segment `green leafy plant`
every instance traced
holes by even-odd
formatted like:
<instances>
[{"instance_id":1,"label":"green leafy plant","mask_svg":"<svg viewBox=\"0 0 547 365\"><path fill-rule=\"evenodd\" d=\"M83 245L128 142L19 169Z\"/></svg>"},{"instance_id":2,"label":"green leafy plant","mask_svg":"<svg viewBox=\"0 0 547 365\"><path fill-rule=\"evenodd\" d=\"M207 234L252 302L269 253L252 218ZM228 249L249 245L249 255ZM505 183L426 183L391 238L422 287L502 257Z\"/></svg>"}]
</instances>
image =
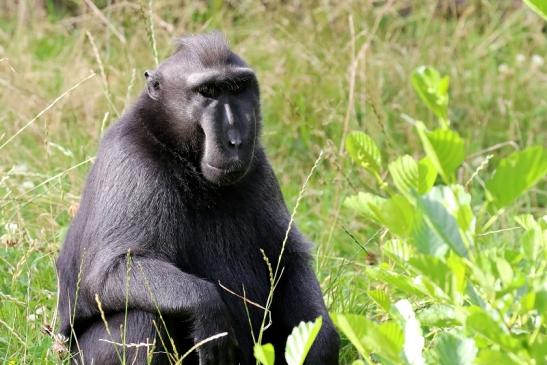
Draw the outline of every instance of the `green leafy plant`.
<instances>
[{"instance_id":1,"label":"green leafy plant","mask_svg":"<svg viewBox=\"0 0 547 365\"><path fill-rule=\"evenodd\" d=\"M446 365L471 365L475 359L476 355L477 349L473 340L464 337L464 336L448 332L442 334L437 340L434 351L439 364Z\"/></svg>"},{"instance_id":2,"label":"green leafy plant","mask_svg":"<svg viewBox=\"0 0 547 365\"><path fill-rule=\"evenodd\" d=\"M422 194L427 193L433 185L437 176L437 170L430 158L426 157L416 162L410 155L404 155L389 164L389 172L397 189L406 196L412 197L415 192Z\"/></svg>"},{"instance_id":3,"label":"green leafy plant","mask_svg":"<svg viewBox=\"0 0 547 365\"><path fill-rule=\"evenodd\" d=\"M378 183L378 193L362 192L346 198L345 207L382 228L386 233L382 253L384 257L380 265L367 267L366 274L372 281L367 293L376 306L375 316L345 313L332 314L335 325L355 349L363 363L400 364L537 364L547 362L547 329L545 325L547 310L547 250L547 216L537 218L530 214L506 216L519 207L513 205L547 174L547 152L543 146L531 146L501 159L485 184L469 185L479 170L463 186L460 168L465 160L465 142L456 131L448 127L448 80L431 67L420 67L412 74L412 84L423 102L439 119L441 127L430 132L422 122L411 120L422 144L424 155L420 160L405 154L388 163L389 176L385 174L380 163L374 164L374 174L384 177ZM367 143L347 142L348 152L355 162L371 172L371 163L363 164L364 156L371 156L375 145L371 137L361 132L351 133ZM514 239L500 242L501 233L512 230ZM517 227L504 228L508 221ZM500 229L488 231L496 224Z\"/></svg>"},{"instance_id":4,"label":"green leafy plant","mask_svg":"<svg viewBox=\"0 0 547 365\"><path fill-rule=\"evenodd\" d=\"M524 0L524 3L528 5L529 7L546 20L547 20L547 1L543 0Z\"/></svg>"},{"instance_id":5,"label":"green leafy plant","mask_svg":"<svg viewBox=\"0 0 547 365\"><path fill-rule=\"evenodd\" d=\"M527 190L537 183L547 172L547 150L541 146L534 146L521 151L512 153L511 155L501 160L492 177L487 183L486 187L490 194L493 202L496 206L501 207L507 206Z\"/></svg>"},{"instance_id":6,"label":"green leafy plant","mask_svg":"<svg viewBox=\"0 0 547 365\"><path fill-rule=\"evenodd\" d=\"M445 183L454 183L454 171L460 166L464 159L465 155L464 140L454 131L449 129L443 128L432 131L428 131L423 123L419 122L416 124L417 131L427 156L431 162L443 179Z\"/></svg>"},{"instance_id":7,"label":"green leafy plant","mask_svg":"<svg viewBox=\"0 0 547 365\"><path fill-rule=\"evenodd\" d=\"M288 365L302 365L322 326L322 317L318 317L314 322L301 322L296 326L288 337L285 350L285 359ZM259 344L255 344L254 349L254 357L263 365L274 365L275 361L275 350L272 344L267 344L263 345Z\"/></svg>"},{"instance_id":8,"label":"green leafy plant","mask_svg":"<svg viewBox=\"0 0 547 365\"><path fill-rule=\"evenodd\" d=\"M274 365L275 361L275 350L272 344L269 343L264 345L256 344L254 347L254 355L257 360L263 365Z\"/></svg>"},{"instance_id":9,"label":"green leafy plant","mask_svg":"<svg viewBox=\"0 0 547 365\"><path fill-rule=\"evenodd\" d=\"M381 154L378 147L371 137L364 133L357 131L353 131L347 136L345 144L347 152L353 160L375 176L378 180L382 180L379 176L381 169Z\"/></svg>"},{"instance_id":10,"label":"green leafy plant","mask_svg":"<svg viewBox=\"0 0 547 365\"><path fill-rule=\"evenodd\" d=\"M447 127L449 123L448 114L448 106L449 98L448 94L449 84L449 77L447 76L442 77L438 71L431 67L421 66L414 71L411 78L411 82L414 89L426 106L439 118L439 122L442 127Z\"/></svg>"},{"instance_id":11,"label":"green leafy plant","mask_svg":"<svg viewBox=\"0 0 547 365\"><path fill-rule=\"evenodd\" d=\"M322 317L318 317L314 322L302 322L293 329L287 340L285 352L285 358L288 365L302 365L322 325Z\"/></svg>"}]
</instances>

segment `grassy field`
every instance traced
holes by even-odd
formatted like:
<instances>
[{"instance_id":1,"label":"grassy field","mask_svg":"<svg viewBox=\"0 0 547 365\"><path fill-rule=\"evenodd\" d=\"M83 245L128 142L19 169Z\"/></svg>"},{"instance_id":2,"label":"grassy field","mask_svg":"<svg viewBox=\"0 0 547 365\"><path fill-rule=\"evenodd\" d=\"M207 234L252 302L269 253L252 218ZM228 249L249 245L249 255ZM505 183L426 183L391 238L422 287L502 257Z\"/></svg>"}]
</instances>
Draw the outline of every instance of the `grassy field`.
<instances>
[{"instance_id":1,"label":"grassy field","mask_svg":"<svg viewBox=\"0 0 547 365\"><path fill-rule=\"evenodd\" d=\"M227 35L233 49L244 57L257 72L261 84L264 130L262 138L289 205L293 207L302 184L321 150L325 157L311 180L296 216L298 226L316 243L316 268L330 311L340 313L377 313L376 305L368 293L373 281L366 273L369 265L391 264L381 248L387 239L385 230L343 207L344 198L361 190L374 191L375 178L355 167L343 149L344 138L350 130L363 130L376 141L386 162L402 154L422 156L419 136L402 115L409 115L434 128L434 116L420 101L409 82L414 68L429 64L450 78L450 125L466 142L466 158L458 173L458 182L465 183L490 152L494 155L468 187L475 199L483 199L482 183L502 157L531 145L544 145L547 132L547 64L546 22L514 1L470 1L459 9L439 9L434 1L417 1L410 9L401 1L285 1L283 6L274 1L188 1L181 7L176 0L153 0L153 16L148 18L149 2L104 0L93 2L51 1L22 1L0 6L0 361L10 364L56 363L57 357L51 350L52 340L39 329L55 323L56 279L53 264L72 216L77 208L82 187L103 130L115 121L143 88L143 70L155 67L155 49L160 60L171 52L175 37L219 28ZM515 227L510 215L528 212L537 217L545 214L546 193L544 180L502 214L490 230ZM359 357L347 340L343 340L342 365ZM499 235L499 242L513 242L512 230Z\"/></svg>"}]
</instances>

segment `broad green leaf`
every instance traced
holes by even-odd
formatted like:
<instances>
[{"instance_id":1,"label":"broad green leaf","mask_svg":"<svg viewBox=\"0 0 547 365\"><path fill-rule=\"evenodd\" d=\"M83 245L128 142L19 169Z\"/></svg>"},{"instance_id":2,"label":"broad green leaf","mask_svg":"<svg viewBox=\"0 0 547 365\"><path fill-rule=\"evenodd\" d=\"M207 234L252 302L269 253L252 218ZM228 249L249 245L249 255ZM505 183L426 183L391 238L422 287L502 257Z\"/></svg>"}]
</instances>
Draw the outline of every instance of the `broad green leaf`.
<instances>
[{"instance_id":1,"label":"broad green leaf","mask_svg":"<svg viewBox=\"0 0 547 365\"><path fill-rule=\"evenodd\" d=\"M387 293L383 290L369 290L367 293L372 300L381 308L385 310L383 311L389 312L389 311L391 307L391 301Z\"/></svg>"},{"instance_id":2,"label":"broad green leaf","mask_svg":"<svg viewBox=\"0 0 547 365\"><path fill-rule=\"evenodd\" d=\"M449 305L443 304L434 304L417 313L417 317L421 324L426 327L435 327L448 328L461 325L465 322L465 316L460 313L453 307Z\"/></svg>"},{"instance_id":3,"label":"broad green leaf","mask_svg":"<svg viewBox=\"0 0 547 365\"><path fill-rule=\"evenodd\" d=\"M521 303L521 309L520 313L524 314L534 309L536 293L534 291L530 291L521 297L520 301Z\"/></svg>"},{"instance_id":4,"label":"broad green leaf","mask_svg":"<svg viewBox=\"0 0 547 365\"><path fill-rule=\"evenodd\" d=\"M354 161L375 174L379 174L381 169L381 154L379 149L373 139L364 132L357 131L353 131L346 137L345 144L346 150Z\"/></svg>"},{"instance_id":5,"label":"broad green leaf","mask_svg":"<svg viewBox=\"0 0 547 365\"><path fill-rule=\"evenodd\" d=\"M357 350L361 356L367 357L371 351L377 356L388 361L396 364L400 363L402 350L404 341L404 336L403 332L398 324L393 322L386 322L377 324L369 320L364 316L351 314L330 314L335 325L348 339Z\"/></svg>"},{"instance_id":6,"label":"broad green leaf","mask_svg":"<svg viewBox=\"0 0 547 365\"><path fill-rule=\"evenodd\" d=\"M537 292L536 291L535 306L536 310L540 313L547 313L547 290L541 290Z\"/></svg>"},{"instance_id":7,"label":"broad green leaf","mask_svg":"<svg viewBox=\"0 0 547 365\"><path fill-rule=\"evenodd\" d=\"M530 348L530 352L532 356L535 360L536 364L545 364L547 361L547 335L546 337L544 333L542 336L538 336Z\"/></svg>"},{"instance_id":8,"label":"broad green leaf","mask_svg":"<svg viewBox=\"0 0 547 365\"><path fill-rule=\"evenodd\" d=\"M526 256L530 261L535 262L538 258L541 247L544 247L544 234L540 224L536 221L532 215L529 214L525 215L517 216L513 219L525 230L520 239L520 243Z\"/></svg>"},{"instance_id":9,"label":"broad green leaf","mask_svg":"<svg viewBox=\"0 0 547 365\"><path fill-rule=\"evenodd\" d=\"M371 324L371 323L365 316L352 314L343 314L331 313L330 317L335 325L352 344L361 356L366 357L367 353L364 342L365 336Z\"/></svg>"},{"instance_id":10,"label":"broad green leaf","mask_svg":"<svg viewBox=\"0 0 547 365\"><path fill-rule=\"evenodd\" d=\"M503 258L502 257L498 257L497 259L496 257L496 263L497 271L502 282L505 286L510 285L513 279L514 274L510 264Z\"/></svg>"},{"instance_id":11,"label":"broad green leaf","mask_svg":"<svg viewBox=\"0 0 547 365\"><path fill-rule=\"evenodd\" d=\"M478 307L482 307L482 308L486 307L486 303L485 302L481 296L478 291L472 283L468 283L468 285L466 289L467 299L469 303ZM473 270L473 276L474 276L478 275L476 274L482 272L480 270L473 267L472 272ZM477 280L481 283L482 283L482 280ZM491 284L490 287L492 286Z\"/></svg>"},{"instance_id":12,"label":"broad green leaf","mask_svg":"<svg viewBox=\"0 0 547 365\"><path fill-rule=\"evenodd\" d=\"M322 317L318 317L314 322L302 322L297 326L293 330L287 339L285 351L285 358L288 365L302 365L306 357L314 342L316 337L320 330L322 323Z\"/></svg>"},{"instance_id":13,"label":"broad green leaf","mask_svg":"<svg viewBox=\"0 0 547 365\"><path fill-rule=\"evenodd\" d=\"M394 304L394 309L400 320L404 329L404 334L403 357L407 365L421 365L426 364L422 354L425 342L419 321L417 320L411 304L408 300L404 299Z\"/></svg>"},{"instance_id":14,"label":"broad green leaf","mask_svg":"<svg viewBox=\"0 0 547 365\"><path fill-rule=\"evenodd\" d=\"M534 11L539 15L543 17L546 21L547 19L547 1L543 0L524 0L525 3Z\"/></svg>"},{"instance_id":15,"label":"broad green leaf","mask_svg":"<svg viewBox=\"0 0 547 365\"><path fill-rule=\"evenodd\" d=\"M480 351L479 355L475 361L475 364L480 365L490 365L494 364L503 365L521 365L521 362L512 358L511 354L505 352L494 350L488 349L484 349Z\"/></svg>"},{"instance_id":16,"label":"broad green leaf","mask_svg":"<svg viewBox=\"0 0 547 365\"><path fill-rule=\"evenodd\" d=\"M468 246L473 245L476 223L476 219L471 208L471 196L465 190L463 186L459 185L454 185L447 189L443 189L445 205L450 213L455 217L458 223L460 230L465 241Z\"/></svg>"},{"instance_id":17,"label":"broad green leaf","mask_svg":"<svg viewBox=\"0 0 547 365\"><path fill-rule=\"evenodd\" d=\"M422 122L416 122L416 128L425 152L427 156L446 184L455 182L454 173L463 161L465 157L465 147L464 142L457 132L449 129L437 129L433 131L428 131Z\"/></svg>"},{"instance_id":18,"label":"broad green leaf","mask_svg":"<svg viewBox=\"0 0 547 365\"><path fill-rule=\"evenodd\" d=\"M346 198L344 205L349 208L361 214L379 224L387 227L392 232L397 235L404 237L409 235L414 222L415 209L407 199L403 195L396 194L388 199L383 198L373 194L360 192L356 195Z\"/></svg>"},{"instance_id":19,"label":"broad green leaf","mask_svg":"<svg viewBox=\"0 0 547 365\"><path fill-rule=\"evenodd\" d=\"M434 183L437 176L437 171L430 158L426 157L422 159L417 163L410 155L404 155L389 164L388 168L397 189L403 194L408 197L414 197L415 193L424 194L430 190Z\"/></svg>"},{"instance_id":20,"label":"broad green leaf","mask_svg":"<svg viewBox=\"0 0 547 365\"><path fill-rule=\"evenodd\" d=\"M462 337L464 336L451 333L445 333L438 337L434 350L439 365L473 365L477 352L477 348L473 339Z\"/></svg>"},{"instance_id":21,"label":"broad green leaf","mask_svg":"<svg viewBox=\"0 0 547 365\"><path fill-rule=\"evenodd\" d=\"M502 159L496 169L491 179L487 181L486 186L495 205L500 208L508 205L544 177L547 172L547 149L541 146L534 146L521 151L513 153L506 158Z\"/></svg>"},{"instance_id":22,"label":"broad green leaf","mask_svg":"<svg viewBox=\"0 0 547 365\"><path fill-rule=\"evenodd\" d=\"M403 194L411 198L418 190L418 182L419 178L418 165L414 159L408 155L404 155L389 164L388 169L393 180L395 187Z\"/></svg>"},{"instance_id":23,"label":"broad green leaf","mask_svg":"<svg viewBox=\"0 0 547 365\"><path fill-rule=\"evenodd\" d=\"M437 170L431 159L428 157L423 157L418 163L418 193L423 194L427 193L433 186L437 177Z\"/></svg>"},{"instance_id":24,"label":"broad green leaf","mask_svg":"<svg viewBox=\"0 0 547 365\"><path fill-rule=\"evenodd\" d=\"M468 285L468 282L466 278L466 271L467 266L462 258L453 252L448 255L446 262L450 269L451 275L451 295L455 304L463 304L464 297L464 293Z\"/></svg>"},{"instance_id":25,"label":"broad green leaf","mask_svg":"<svg viewBox=\"0 0 547 365\"><path fill-rule=\"evenodd\" d=\"M393 233L401 237L407 237L411 232L415 221L416 209L403 195L394 194L380 206L381 210L378 212L382 223Z\"/></svg>"},{"instance_id":26,"label":"broad green leaf","mask_svg":"<svg viewBox=\"0 0 547 365\"><path fill-rule=\"evenodd\" d=\"M436 186L427 194L418 198L418 207L420 212L418 216L413 235L414 240L417 247L420 251L437 256L443 256L446 251L445 245L449 247L461 256L467 256L467 251L460 233L458 222L454 216L448 211L446 206L453 208L457 208L457 202L451 189L445 186Z\"/></svg>"},{"instance_id":27,"label":"broad green leaf","mask_svg":"<svg viewBox=\"0 0 547 365\"><path fill-rule=\"evenodd\" d=\"M388 269L387 265L379 265L374 267L367 271L368 275L373 279L379 282L382 282L393 288L397 289L408 295L415 295L419 297L423 297L427 292L425 288L420 283L413 280L406 275L393 272Z\"/></svg>"},{"instance_id":28,"label":"broad green leaf","mask_svg":"<svg viewBox=\"0 0 547 365\"><path fill-rule=\"evenodd\" d=\"M364 361L362 360L356 360L352 362L352 365L366 365Z\"/></svg>"},{"instance_id":29,"label":"broad green leaf","mask_svg":"<svg viewBox=\"0 0 547 365\"><path fill-rule=\"evenodd\" d=\"M427 194L420 198L420 203L423 210L429 218L431 223L438 226L437 231L442 231L441 226L446 224L444 232L446 233L445 242L457 253L461 256L466 256L466 248L462 244L462 239L465 239L464 243L469 245L473 244L472 239L472 235L475 230L475 219L470 206L471 198L461 185L454 185L449 187L445 186L436 186ZM452 219L456 219L456 226L460 234L450 233ZM449 215L446 217L442 217L443 213L442 209L435 204L437 203L441 204Z\"/></svg>"},{"instance_id":30,"label":"broad green leaf","mask_svg":"<svg viewBox=\"0 0 547 365\"><path fill-rule=\"evenodd\" d=\"M418 251L429 255L441 257L445 255L449 248L444 241L442 236L439 235L429 224L425 213L420 210L416 213L416 218L412 234L412 241L418 250Z\"/></svg>"},{"instance_id":31,"label":"broad green leaf","mask_svg":"<svg viewBox=\"0 0 547 365\"><path fill-rule=\"evenodd\" d=\"M473 277L473 281L477 284L475 286L477 290L486 291L493 296L495 290L494 288L499 279L494 264L489 256L483 255L477 255L474 259L474 264L469 266L471 270L471 276ZM477 292L473 293L468 293L471 300L478 299L479 294ZM479 306L484 307L482 304Z\"/></svg>"},{"instance_id":32,"label":"broad green leaf","mask_svg":"<svg viewBox=\"0 0 547 365\"><path fill-rule=\"evenodd\" d=\"M404 341L405 343L404 333L400 325L393 321L387 321L376 325L374 322L370 332L366 337L366 341L371 344L372 351L380 357L386 360L385 362L389 361L394 363L398 363L402 360Z\"/></svg>"},{"instance_id":33,"label":"broad green leaf","mask_svg":"<svg viewBox=\"0 0 547 365\"><path fill-rule=\"evenodd\" d=\"M263 365L274 365L275 361L275 350L272 344L268 343L268 344L261 345L259 344L255 344L254 349L254 357Z\"/></svg>"},{"instance_id":34,"label":"broad green leaf","mask_svg":"<svg viewBox=\"0 0 547 365\"><path fill-rule=\"evenodd\" d=\"M508 350L518 347L518 342L509 335L501 323L503 323L501 319L499 320L494 319L491 315L481 308L473 306L468 309L468 314L465 325L467 333L475 335L480 335L492 342L506 348Z\"/></svg>"},{"instance_id":35,"label":"broad green leaf","mask_svg":"<svg viewBox=\"0 0 547 365\"><path fill-rule=\"evenodd\" d=\"M411 82L413 87L426 106L439 118L441 126L447 126L448 122L448 109L449 95L448 97L449 80L449 76L441 77L438 71L431 67L424 66L420 66L412 73Z\"/></svg>"},{"instance_id":36,"label":"broad green leaf","mask_svg":"<svg viewBox=\"0 0 547 365\"><path fill-rule=\"evenodd\" d=\"M451 297L454 303L460 303L463 299L463 294L466 287L465 270L465 266L459 256L453 254L448 257L446 263L438 257L426 255L416 255L409 260L409 264L425 277L429 278L438 289L431 292L432 296L443 298L443 296L438 294L438 290L442 291L447 299Z\"/></svg>"},{"instance_id":37,"label":"broad green leaf","mask_svg":"<svg viewBox=\"0 0 547 365\"><path fill-rule=\"evenodd\" d=\"M438 289L430 290L432 296L440 297L447 300L450 296L451 288L451 271L447 264L437 257L428 255L418 254L413 257L408 262L416 271L430 280ZM439 289L443 294L438 294Z\"/></svg>"},{"instance_id":38,"label":"broad green leaf","mask_svg":"<svg viewBox=\"0 0 547 365\"><path fill-rule=\"evenodd\" d=\"M376 195L369 193L359 192L358 194L346 198L344 202L344 206L374 221L379 224L382 224L381 207L384 203L386 199Z\"/></svg>"},{"instance_id":39,"label":"broad green leaf","mask_svg":"<svg viewBox=\"0 0 547 365\"><path fill-rule=\"evenodd\" d=\"M414 251L413 247L407 240L394 238L385 242L383 246L383 252L392 259L399 262L406 262L413 255Z\"/></svg>"}]
</instances>

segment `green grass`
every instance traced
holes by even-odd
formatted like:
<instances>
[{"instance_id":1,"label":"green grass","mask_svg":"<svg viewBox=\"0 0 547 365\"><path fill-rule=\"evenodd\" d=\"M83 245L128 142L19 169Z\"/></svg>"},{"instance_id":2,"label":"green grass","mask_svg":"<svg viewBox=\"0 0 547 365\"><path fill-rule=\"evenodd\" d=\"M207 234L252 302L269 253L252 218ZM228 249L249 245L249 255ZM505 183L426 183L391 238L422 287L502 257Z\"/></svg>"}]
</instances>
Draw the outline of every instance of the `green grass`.
<instances>
[{"instance_id":1,"label":"green grass","mask_svg":"<svg viewBox=\"0 0 547 365\"><path fill-rule=\"evenodd\" d=\"M480 184L504 155L533 144L545 145L547 126L547 65L539 62L547 53L545 22L526 9L506 2L473 0L458 18L436 10L435 1L422 1L406 16L399 15L397 6L374 1L288 1L283 7L275 2L189 2L180 8L177 1L155 0L153 21L160 60L170 53L175 36L218 28L225 32L234 50L242 55L257 72L261 85L264 126L263 140L290 208L294 206L301 185L321 150L327 157L313 176L295 218L299 226L316 244L316 268L331 312L367 313L376 307L366 293L373 283L365 272L368 264L387 261L381 252L386 233L376 225L365 221L341 206L345 197L374 187L374 179L355 167L340 148L345 133L355 129L366 131L379 145L384 162L404 153L420 156L420 141L412 127L400 117L404 112L434 128L433 117L418 99L409 81L413 70L421 64L431 65L450 78L450 117L453 127L465 139L467 155L458 180L465 182L487 155L483 148L499 145L492 160L470 186L474 197L483 195ZM110 1L97 1L108 24L84 5L61 7L48 0L44 9L30 1L0 5L0 147L65 91L95 71L96 76L84 82L60 100L0 150L0 362L19 364L54 363L57 359L51 351L51 340L40 332L42 324L52 324L55 316L56 282L53 263L75 208L103 127L113 122L142 89L144 69L155 67L154 54L138 2L120 2L105 8ZM505 213L492 229L515 226L509 215L528 212L538 216L545 213L546 197L544 181ZM358 356L345 340L341 360L343 365ZM503 239L511 241L512 231L503 234Z\"/></svg>"}]
</instances>

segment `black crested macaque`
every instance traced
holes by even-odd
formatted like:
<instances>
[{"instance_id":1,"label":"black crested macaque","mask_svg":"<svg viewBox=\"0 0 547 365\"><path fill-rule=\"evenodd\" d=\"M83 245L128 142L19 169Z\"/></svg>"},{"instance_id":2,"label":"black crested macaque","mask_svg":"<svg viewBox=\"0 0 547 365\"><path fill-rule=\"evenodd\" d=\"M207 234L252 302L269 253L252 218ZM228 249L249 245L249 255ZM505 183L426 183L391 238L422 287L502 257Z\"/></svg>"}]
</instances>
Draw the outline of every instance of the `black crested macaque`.
<instances>
[{"instance_id":1,"label":"black crested macaque","mask_svg":"<svg viewBox=\"0 0 547 365\"><path fill-rule=\"evenodd\" d=\"M118 364L124 359L127 364L146 364L149 355L153 364L169 364L175 354L182 355L197 342L222 332L229 334L207 343L185 359L184 364L210 365L255 364L249 318L256 336L264 313L262 309L247 303L249 317L242 299L224 289L221 285L264 306L270 288L269 275L261 249L275 267L290 220L278 183L259 141L261 124L259 86L254 72L241 58L229 49L222 34L211 33L181 38L176 51L153 71L145 72L146 88L137 101L104 135L95 162L87 179L79 210L71 225L58 259L60 332L70 340L70 351L76 364ZM323 316L323 325L305 363L309 365L338 365L339 338L328 315L317 279L310 265L309 244L294 226L290 231L282 262L283 272L275 293L271 309L272 324L264 333L263 343L272 343L276 350L276 364L283 364L286 338L299 322ZM101 317L102 311L108 324L107 329Z\"/></svg>"}]
</instances>

